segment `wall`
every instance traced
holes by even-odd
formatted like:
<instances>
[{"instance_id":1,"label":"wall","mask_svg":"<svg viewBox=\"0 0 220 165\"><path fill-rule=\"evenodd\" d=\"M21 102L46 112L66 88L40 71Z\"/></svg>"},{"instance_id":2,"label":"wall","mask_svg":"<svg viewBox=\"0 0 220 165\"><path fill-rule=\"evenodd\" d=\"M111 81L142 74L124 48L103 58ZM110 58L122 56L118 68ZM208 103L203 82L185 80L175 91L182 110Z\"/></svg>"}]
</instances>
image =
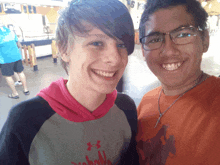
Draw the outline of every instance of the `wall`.
<instances>
[{"instance_id":1,"label":"wall","mask_svg":"<svg viewBox=\"0 0 220 165\"><path fill-rule=\"evenodd\" d=\"M135 30L138 30L141 16L143 12L145 3L146 3L146 0L120 0L121 2L125 4L125 5L128 9L131 15L134 25Z\"/></svg>"},{"instance_id":2,"label":"wall","mask_svg":"<svg viewBox=\"0 0 220 165\"><path fill-rule=\"evenodd\" d=\"M17 14L13 14L5 13L3 9L3 4L5 3L0 3L1 8L2 10L0 13L1 18L4 24L19 24L20 27L20 24L26 24L24 27L25 32L32 24L32 27L27 31L33 31L33 29L40 28L40 30L38 30L43 32L43 20L42 16L45 16L46 22L46 24L49 28L49 32L52 34L56 33L55 32L58 15L58 10L59 10L63 7L59 7L53 6L55 7L45 6L37 6L29 5L29 6L31 10L28 9L28 5L18 4L15 5L19 7L19 11L22 13ZM33 20L36 19L36 21Z\"/></svg>"}]
</instances>

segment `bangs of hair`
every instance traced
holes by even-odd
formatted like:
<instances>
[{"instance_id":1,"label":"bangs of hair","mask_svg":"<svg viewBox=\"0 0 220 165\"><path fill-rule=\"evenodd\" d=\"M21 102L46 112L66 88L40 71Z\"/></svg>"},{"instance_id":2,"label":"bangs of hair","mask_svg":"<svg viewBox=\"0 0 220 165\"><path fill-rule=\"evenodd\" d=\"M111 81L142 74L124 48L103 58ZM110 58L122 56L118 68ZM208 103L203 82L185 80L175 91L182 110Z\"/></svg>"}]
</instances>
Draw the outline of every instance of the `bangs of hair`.
<instances>
[{"instance_id":1,"label":"bangs of hair","mask_svg":"<svg viewBox=\"0 0 220 165\"><path fill-rule=\"evenodd\" d=\"M127 48L128 54L132 53L134 49L134 29L132 20L130 15L127 9L120 1L116 0L100 0L97 2L93 0L84 0L83 3L71 4L67 10L63 10L60 14L60 19L59 17L57 31L63 31L58 35L63 38L63 37L71 35L75 35L82 36L87 34L91 29L83 22L89 23L95 27L101 30L107 35L113 38L115 37L119 39L124 43L126 48ZM60 30L64 28L66 30Z\"/></svg>"}]
</instances>

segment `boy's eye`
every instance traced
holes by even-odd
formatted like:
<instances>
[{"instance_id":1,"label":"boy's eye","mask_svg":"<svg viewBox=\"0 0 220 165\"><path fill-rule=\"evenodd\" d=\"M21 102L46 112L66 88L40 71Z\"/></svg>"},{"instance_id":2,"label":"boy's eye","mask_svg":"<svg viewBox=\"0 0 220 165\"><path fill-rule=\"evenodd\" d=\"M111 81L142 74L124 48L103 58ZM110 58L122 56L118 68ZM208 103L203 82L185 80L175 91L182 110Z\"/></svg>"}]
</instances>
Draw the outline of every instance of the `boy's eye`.
<instances>
[{"instance_id":1,"label":"boy's eye","mask_svg":"<svg viewBox=\"0 0 220 165\"><path fill-rule=\"evenodd\" d=\"M92 42L91 45L96 46L102 46L104 44L101 42Z\"/></svg>"},{"instance_id":2,"label":"boy's eye","mask_svg":"<svg viewBox=\"0 0 220 165\"><path fill-rule=\"evenodd\" d=\"M193 35L189 33L181 33L177 35L176 38L189 37L191 37Z\"/></svg>"},{"instance_id":3,"label":"boy's eye","mask_svg":"<svg viewBox=\"0 0 220 165\"><path fill-rule=\"evenodd\" d=\"M118 47L121 48L126 48L125 45L126 44L118 44Z\"/></svg>"},{"instance_id":4,"label":"boy's eye","mask_svg":"<svg viewBox=\"0 0 220 165\"><path fill-rule=\"evenodd\" d=\"M150 41L149 42L149 43L153 43L162 42L162 38L158 38L160 37L156 38L155 38Z\"/></svg>"},{"instance_id":5,"label":"boy's eye","mask_svg":"<svg viewBox=\"0 0 220 165\"><path fill-rule=\"evenodd\" d=\"M164 38L163 40L163 35L152 35L148 36L145 36L147 37L143 38L142 42L146 45L153 44L157 44L163 42Z\"/></svg>"}]
</instances>

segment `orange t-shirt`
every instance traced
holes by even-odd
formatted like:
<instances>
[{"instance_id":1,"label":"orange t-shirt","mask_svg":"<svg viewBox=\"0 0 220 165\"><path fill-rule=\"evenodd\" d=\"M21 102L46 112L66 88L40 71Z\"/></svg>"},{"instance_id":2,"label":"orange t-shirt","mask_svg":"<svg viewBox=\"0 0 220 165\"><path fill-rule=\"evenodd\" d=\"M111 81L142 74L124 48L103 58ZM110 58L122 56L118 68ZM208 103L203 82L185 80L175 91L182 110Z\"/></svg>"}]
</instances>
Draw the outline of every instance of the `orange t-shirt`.
<instances>
[{"instance_id":1,"label":"orange t-shirt","mask_svg":"<svg viewBox=\"0 0 220 165\"><path fill-rule=\"evenodd\" d=\"M138 107L138 121L137 149L139 153L141 165L220 165L220 78L212 76L199 85L186 93L164 114L156 128L154 128L159 116L158 105L158 97L161 90L161 86L147 93L143 98ZM162 92L160 100L160 106L161 112L164 112L174 101L178 96L167 96Z\"/></svg>"}]
</instances>

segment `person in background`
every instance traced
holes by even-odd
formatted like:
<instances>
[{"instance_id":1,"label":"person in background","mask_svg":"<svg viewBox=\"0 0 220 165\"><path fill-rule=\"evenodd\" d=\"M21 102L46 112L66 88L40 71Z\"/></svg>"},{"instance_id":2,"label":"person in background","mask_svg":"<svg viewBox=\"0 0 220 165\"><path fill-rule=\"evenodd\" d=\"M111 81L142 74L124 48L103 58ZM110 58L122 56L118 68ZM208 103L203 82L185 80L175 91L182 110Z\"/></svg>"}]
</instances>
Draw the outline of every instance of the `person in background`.
<instances>
[{"instance_id":1,"label":"person in background","mask_svg":"<svg viewBox=\"0 0 220 165\"><path fill-rule=\"evenodd\" d=\"M161 83L161 86L145 94L137 109L138 113L138 124L137 147L141 165L220 165L220 159L219 154L220 152L220 123L220 108L219 104L220 100L220 78L206 74L201 69L202 54L207 51L209 46L209 34L206 27L206 23L208 15L199 2L195 0L148 0L144 11L142 15L139 29L143 55L149 68L157 77Z\"/></svg>"},{"instance_id":2,"label":"person in background","mask_svg":"<svg viewBox=\"0 0 220 165\"><path fill-rule=\"evenodd\" d=\"M56 34L56 43L58 47L58 54L61 58L61 62L68 75L68 80L61 78L54 82L48 87L41 90L36 97L21 103L12 108L8 118L2 129L0 136L0 164L9 165L65 165L70 164L77 165L81 164L124 165L138 165L138 155L136 149L137 115L135 103L129 96L119 93L115 90L117 84L122 76L128 61L128 56L134 51L134 29L132 20L128 10L124 4L117 0L73 0L69 4L60 14Z\"/></svg>"},{"instance_id":3,"label":"person in background","mask_svg":"<svg viewBox=\"0 0 220 165\"><path fill-rule=\"evenodd\" d=\"M17 73L15 71L14 76L16 80L14 84L16 86L21 86L22 84L22 83Z\"/></svg>"},{"instance_id":4,"label":"person in background","mask_svg":"<svg viewBox=\"0 0 220 165\"><path fill-rule=\"evenodd\" d=\"M24 69L21 59L21 55L19 51L18 47L20 47L20 42L19 44L17 36L13 33L0 22L0 58L1 70L2 74L6 80L7 84L8 84L12 91L12 93L8 95L8 97L14 99L18 99L19 97L19 95L16 89L15 90L15 85L16 85L12 77L14 74L15 71L18 75L20 79L23 86L23 92L25 95L29 95L30 93L27 87L26 78L26 77L23 71Z\"/></svg>"}]
</instances>

